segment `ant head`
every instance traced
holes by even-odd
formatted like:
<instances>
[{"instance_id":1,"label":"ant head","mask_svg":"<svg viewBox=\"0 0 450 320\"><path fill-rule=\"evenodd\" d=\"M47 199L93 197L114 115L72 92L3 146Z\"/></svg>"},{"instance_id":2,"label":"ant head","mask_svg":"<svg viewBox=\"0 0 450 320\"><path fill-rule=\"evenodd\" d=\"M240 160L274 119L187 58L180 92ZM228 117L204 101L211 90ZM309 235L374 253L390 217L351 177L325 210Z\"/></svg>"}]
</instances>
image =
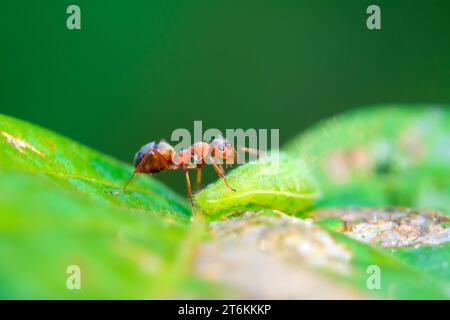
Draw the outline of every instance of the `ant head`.
<instances>
[{"instance_id":1,"label":"ant head","mask_svg":"<svg viewBox=\"0 0 450 320\"><path fill-rule=\"evenodd\" d=\"M226 163L232 163L234 162L235 154L235 150L231 143L225 139L221 137L217 138L215 138L211 143L211 155L216 158L222 159L226 161Z\"/></svg>"}]
</instances>

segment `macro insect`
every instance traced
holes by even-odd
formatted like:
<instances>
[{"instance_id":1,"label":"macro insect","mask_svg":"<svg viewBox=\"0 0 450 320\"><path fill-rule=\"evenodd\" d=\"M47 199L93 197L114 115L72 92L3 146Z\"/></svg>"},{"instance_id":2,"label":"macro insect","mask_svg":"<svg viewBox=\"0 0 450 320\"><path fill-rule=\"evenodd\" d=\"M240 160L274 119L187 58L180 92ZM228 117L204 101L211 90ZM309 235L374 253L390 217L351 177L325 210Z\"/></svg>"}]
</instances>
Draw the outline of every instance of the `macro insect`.
<instances>
[{"instance_id":1,"label":"macro insect","mask_svg":"<svg viewBox=\"0 0 450 320\"><path fill-rule=\"evenodd\" d=\"M183 149L177 152L170 144L163 140L159 142L151 142L145 145L135 154L134 163L135 168L133 173L129 179L123 187L113 194L118 194L124 191L138 173L153 174L168 170L183 170L186 179L187 191L193 213L195 214L195 209L192 194L191 182L188 169L196 169L196 187L200 188L202 174L201 173L202 167L206 164L211 164L216 172L223 180L226 186L233 191L237 191L228 182L225 176L225 171L222 163L231 164L235 164L237 159L237 150L230 142L223 138L216 138L210 142L205 142L201 141L195 143L187 149ZM242 147L241 151L257 155L261 154L258 150Z\"/></svg>"}]
</instances>

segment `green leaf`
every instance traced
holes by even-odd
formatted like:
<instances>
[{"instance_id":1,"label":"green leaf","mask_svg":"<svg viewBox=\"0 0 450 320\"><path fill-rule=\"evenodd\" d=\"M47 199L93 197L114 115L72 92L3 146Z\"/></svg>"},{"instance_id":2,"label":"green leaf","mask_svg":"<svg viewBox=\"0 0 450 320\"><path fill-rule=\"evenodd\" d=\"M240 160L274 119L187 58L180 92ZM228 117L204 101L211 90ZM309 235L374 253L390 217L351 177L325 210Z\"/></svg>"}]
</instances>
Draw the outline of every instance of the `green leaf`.
<instances>
[{"instance_id":1,"label":"green leaf","mask_svg":"<svg viewBox=\"0 0 450 320\"><path fill-rule=\"evenodd\" d=\"M357 240L342 216L329 213L318 215L308 211L318 204L411 204L432 203L436 208L448 205L448 153L446 141L448 134L448 117L446 111L390 109L371 109L338 118L342 126L317 129L305 134L287 148L288 154L282 153L278 162L269 157L238 167L226 176L237 192L230 191L220 179L196 195L195 200L201 212L211 219L218 219L238 212L257 211L211 223L213 238L207 237L205 225L201 221L190 223L190 209L185 200L151 177L141 176L122 195L114 196L110 193L122 186L133 171L132 167L45 129L0 114L0 270L0 298L189 298L224 297L224 288L204 279L235 266L238 282L243 282L239 275L251 280L251 292L258 292L258 284L253 279L254 268L260 269L259 261L270 261L265 274L271 274L271 267L276 266L299 279L306 275L326 276L333 289L338 283L358 289L358 294L369 297L449 299L449 245L445 240L448 223L447 215L433 212L425 222L438 237L441 244L386 248L379 243L365 243ZM67 269L71 264L81 267L81 290L70 290L67 286ZM381 269L381 288L373 291L367 288L368 268L374 264ZM339 169L343 163L347 174L344 182L331 171L327 161L337 155ZM281 213L314 218L314 223ZM413 217L395 220L400 224L405 221L418 223ZM313 173L324 187L325 193L320 192ZM380 152L380 145L388 146L387 153ZM419 151L410 148L410 137ZM260 260L262 249L269 259ZM372 159L367 167L361 166L366 159ZM205 273L197 268L206 262ZM371 223L367 214L363 223ZM385 209L390 216L393 209ZM242 250L234 249L242 244Z\"/></svg>"},{"instance_id":2,"label":"green leaf","mask_svg":"<svg viewBox=\"0 0 450 320\"><path fill-rule=\"evenodd\" d=\"M353 267L351 274L342 277L342 279L371 295L392 299L450 299L450 294L448 290L450 287L449 279L439 279L425 271L421 268L417 268L416 264L389 253L389 250L384 250L358 241L336 232L330 231L334 238L340 241L344 244L350 247L353 253L353 258L351 262ZM370 276L374 274L369 267L376 266L380 271L380 288L369 288L367 282Z\"/></svg>"},{"instance_id":3,"label":"green leaf","mask_svg":"<svg viewBox=\"0 0 450 320\"><path fill-rule=\"evenodd\" d=\"M149 298L217 296L214 287L191 275L191 259L197 243L203 237L204 227L200 224L184 225L189 219L190 210L186 202L165 186L150 177L141 177L124 193L117 198L109 192L121 186L131 174L133 168L52 132L6 116L0 116L0 254L2 262L0 266L0 298ZM81 268L81 290L69 290L65 283L70 275L65 272L71 264Z\"/></svg>"},{"instance_id":4,"label":"green leaf","mask_svg":"<svg viewBox=\"0 0 450 320\"><path fill-rule=\"evenodd\" d=\"M195 198L196 202L202 213L213 218L218 218L222 216L249 210L274 209L291 214L298 213L306 209L319 197L320 193L316 183L308 169L302 162L294 161L282 153L278 159L267 157L261 158L257 161L248 163L233 170L227 175L227 180L237 191L232 191L226 187L223 181L219 180L198 193Z\"/></svg>"},{"instance_id":5,"label":"green leaf","mask_svg":"<svg viewBox=\"0 0 450 320\"><path fill-rule=\"evenodd\" d=\"M401 299L446 299L450 298L449 279L444 273L440 278L432 274L435 268L426 270L419 265L425 264L429 257L423 256L423 261L419 263L409 261L405 258L393 253L391 248L383 248L356 240L343 233L334 230L336 223L326 222L334 227L319 226L310 219L302 219L270 210L255 212L249 212L212 223L213 238L200 252L202 267L201 271L233 284L253 293L250 297L269 298L333 298L378 298ZM448 253L428 260L433 265L433 260L444 262L448 257ZM440 255L439 245L433 252ZM378 277L380 286L376 286Z\"/></svg>"},{"instance_id":6,"label":"green leaf","mask_svg":"<svg viewBox=\"0 0 450 320\"><path fill-rule=\"evenodd\" d=\"M449 266L450 260L450 243L444 243L444 244L429 246L405 247L393 248L390 254L392 254L410 265L415 267L424 271L432 277L436 278L445 283L447 283L447 286L450 290L450 270Z\"/></svg>"},{"instance_id":7,"label":"green leaf","mask_svg":"<svg viewBox=\"0 0 450 320\"><path fill-rule=\"evenodd\" d=\"M450 113L447 108L422 105L393 105L368 108L363 108L334 117L321 122L292 140L284 149L292 158L300 158L308 164L317 178L323 191L321 205L401 205L411 207L428 207L450 213L450 173L450 154L448 146L450 139Z\"/></svg>"},{"instance_id":8,"label":"green leaf","mask_svg":"<svg viewBox=\"0 0 450 320\"><path fill-rule=\"evenodd\" d=\"M111 196L111 192L123 186L133 171L132 167L100 153L67 138L37 126L0 114L0 167L29 172L40 175L44 174L58 181L67 188L71 188L106 204L137 212L144 212L151 215L169 217L182 221L188 220L191 211L185 200L181 198L167 187L153 178L145 177L138 177L127 191L115 197Z\"/></svg>"},{"instance_id":9,"label":"green leaf","mask_svg":"<svg viewBox=\"0 0 450 320\"><path fill-rule=\"evenodd\" d=\"M375 265L381 270L382 288L374 293L394 298L421 299L444 298L448 299L450 295L450 274L448 270L448 263L450 255L450 235L442 223L450 220L447 214L425 209L386 208L382 207L373 208L367 207L341 207L337 208L322 208L308 213L307 216L313 218L315 222L333 234L335 238L353 247L355 255L354 263L355 269L350 280L362 288L366 287L364 282L368 277L364 269L371 265Z\"/></svg>"}]
</instances>

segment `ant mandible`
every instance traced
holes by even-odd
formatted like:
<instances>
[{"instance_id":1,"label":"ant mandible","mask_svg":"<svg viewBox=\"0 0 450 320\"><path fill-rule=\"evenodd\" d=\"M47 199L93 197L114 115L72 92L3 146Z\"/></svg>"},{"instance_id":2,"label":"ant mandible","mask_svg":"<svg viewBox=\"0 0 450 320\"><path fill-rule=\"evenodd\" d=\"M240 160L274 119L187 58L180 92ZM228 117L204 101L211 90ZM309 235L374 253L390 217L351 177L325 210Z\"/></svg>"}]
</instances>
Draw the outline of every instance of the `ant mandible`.
<instances>
[{"instance_id":1,"label":"ant mandible","mask_svg":"<svg viewBox=\"0 0 450 320\"><path fill-rule=\"evenodd\" d=\"M182 169L185 175L187 190L193 212L195 215L194 201L193 203L191 184L188 169L196 169L196 185L198 189L201 183L201 170L204 165L208 163L212 165L214 169L223 180L228 188L233 191L237 191L228 182L225 176L225 172L221 162L228 164L232 164L236 163L237 155L236 149L225 138L216 138L210 142L197 142L188 148L182 150L177 153L171 145L163 140L158 143L152 142L145 145L135 154L134 163L135 168L133 173L125 185L113 194L118 194L124 191L138 173L152 174L168 170L175 170ZM252 153L258 155L259 151L244 147L241 150L248 153ZM220 160L218 164L215 160Z\"/></svg>"}]
</instances>

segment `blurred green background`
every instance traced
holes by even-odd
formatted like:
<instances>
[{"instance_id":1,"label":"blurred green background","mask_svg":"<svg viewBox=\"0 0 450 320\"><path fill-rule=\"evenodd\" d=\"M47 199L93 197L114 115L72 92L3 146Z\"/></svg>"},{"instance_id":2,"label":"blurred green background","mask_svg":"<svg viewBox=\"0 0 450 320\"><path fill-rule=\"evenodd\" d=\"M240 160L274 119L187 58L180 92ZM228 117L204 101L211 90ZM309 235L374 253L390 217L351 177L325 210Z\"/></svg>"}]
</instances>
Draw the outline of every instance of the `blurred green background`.
<instances>
[{"instance_id":1,"label":"blurred green background","mask_svg":"<svg viewBox=\"0 0 450 320\"><path fill-rule=\"evenodd\" d=\"M376 1L382 11L382 31L371 31L366 28L366 8L374 1L315 1L285 0L221 1L199 0L195 1L149 0L130 1L86 0L66 1L56 0L23 2L3 0L0 4L0 112L30 121L64 134L94 148L130 162L139 147L149 141L163 137L169 138L175 128L193 129L193 120L203 120L205 128L279 128L281 143L312 123L343 110L369 104L388 102L450 102L450 1ZM82 30L71 31L66 28L66 7L75 3L81 7ZM184 190L181 173L170 173L159 176L177 190Z\"/></svg>"}]
</instances>

